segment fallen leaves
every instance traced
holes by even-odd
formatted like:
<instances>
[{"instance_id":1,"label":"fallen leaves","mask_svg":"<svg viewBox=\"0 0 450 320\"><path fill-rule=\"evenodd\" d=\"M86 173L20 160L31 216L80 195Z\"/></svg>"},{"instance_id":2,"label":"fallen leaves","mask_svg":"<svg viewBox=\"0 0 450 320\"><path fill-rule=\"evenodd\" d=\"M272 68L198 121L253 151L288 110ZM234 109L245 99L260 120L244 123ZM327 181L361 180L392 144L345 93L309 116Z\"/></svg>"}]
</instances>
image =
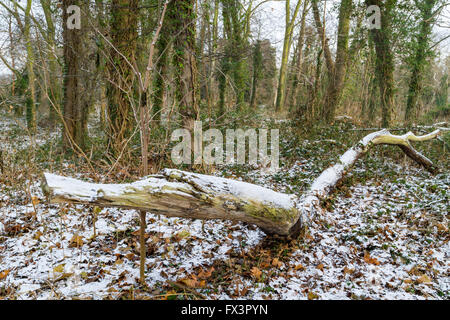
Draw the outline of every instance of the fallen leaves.
<instances>
[{"instance_id":1,"label":"fallen leaves","mask_svg":"<svg viewBox=\"0 0 450 320\"><path fill-rule=\"evenodd\" d=\"M174 287L176 287L189 292L190 293L200 298L205 300L207 298L199 292L194 289L200 287L205 287L205 283L204 280L196 283L195 279L183 279L176 282L175 282L168 280L167 283ZM195 280L193 281L190 280Z\"/></svg>"},{"instance_id":2,"label":"fallen leaves","mask_svg":"<svg viewBox=\"0 0 450 320\"><path fill-rule=\"evenodd\" d=\"M272 266L275 267L279 268L282 267L283 263L281 261L280 262L278 258L274 258L272 261Z\"/></svg>"},{"instance_id":3,"label":"fallen leaves","mask_svg":"<svg viewBox=\"0 0 450 320\"><path fill-rule=\"evenodd\" d=\"M32 196L32 197L31 201L33 206L35 206L39 204L40 202L39 198L35 196Z\"/></svg>"},{"instance_id":4,"label":"fallen leaves","mask_svg":"<svg viewBox=\"0 0 450 320\"><path fill-rule=\"evenodd\" d=\"M132 253L129 253L125 255L126 258L131 261L135 261L139 260L139 258L136 254Z\"/></svg>"},{"instance_id":5,"label":"fallen leaves","mask_svg":"<svg viewBox=\"0 0 450 320\"><path fill-rule=\"evenodd\" d=\"M309 301L310 300L314 300L319 298L319 296L313 292L311 291L309 291L307 295Z\"/></svg>"},{"instance_id":6,"label":"fallen leaves","mask_svg":"<svg viewBox=\"0 0 450 320\"><path fill-rule=\"evenodd\" d=\"M53 268L53 272L56 273L63 273L64 271L65 264L61 264Z\"/></svg>"},{"instance_id":7,"label":"fallen leaves","mask_svg":"<svg viewBox=\"0 0 450 320\"><path fill-rule=\"evenodd\" d=\"M0 272L0 280L6 279L6 278L8 275L10 271L11 270L5 269L7 270L2 270L4 271Z\"/></svg>"},{"instance_id":8,"label":"fallen leaves","mask_svg":"<svg viewBox=\"0 0 450 320\"><path fill-rule=\"evenodd\" d=\"M176 233L173 237L176 242L178 242L184 239L189 238L191 234L190 233L190 232L186 230L182 230L182 231Z\"/></svg>"},{"instance_id":9,"label":"fallen leaves","mask_svg":"<svg viewBox=\"0 0 450 320\"><path fill-rule=\"evenodd\" d=\"M248 287L244 287L239 293L240 296L245 296L249 290Z\"/></svg>"},{"instance_id":10,"label":"fallen leaves","mask_svg":"<svg viewBox=\"0 0 450 320\"><path fill-rule=\"evenodd\" d=\"M411 279L405 279L403 282L407 284L409 284L413 283L413 280Z\"/></svg>"},{"instance_id":11,"label":"fallen leaves","mask_svg":"<svg viewBox=\"0 0 450 320\"><path fill-rule=\"evenodd\" d=\"M259 268L255 267L253 267L250 271L252 276L257 280L259 281L261 278L262 272Z\"/></svg>"},{"instance_id":12,"label":"fallen leaves","mask_svg":"<svg viewBox=\"0 0 450 320\"><path fill-rule=\"evenodd\" d=\"M6 235L9 236L14 236L20 233L21 232L25 232L28 228L29 227L18 224L5 224L4 230Z\"/></svg>"},{"instance_id":13,"label":"fallen leaves","mask_svg":"<svg viewBox=\"0 0 450 320\"><path fill-rule=\"evenodd\" d=\"M448 232L448 228L447 225L446 225L443 223L437 223L436 226L437 227L439 231L444 232Z\"/></svg>"},{"instance_id":14,"label":"fallen leaves","mask_svg":"<svg viewBox=\"0 0 450 320\"><path fill-rule=\"evenodd\" d=\"M413 266L408 272L410 275L421 276L427 271L425 269L420 267L417 265Z\"/></svg>"},{"instance_id":15,"label":"fallen leaves","mask_svg":"<svg viewBox=\"0 0 450 320\"><path fill-rule=\"evenodd\" d=\"M357 255L357 251L358 251L356 247L354 245L350 245L349 249L352 254Z\"/></svg>"},{"instance_id":16,"label":"fallen leaves","mask_svg":"<svg viewBox=\"0 0 450 320\"><path fill-rule=\"evenodd\" d=\"M180 283L181 283L190 288L202 288L206 287L206 279L210 278L215 270L216 269L212 266L206 270L202 268L199 269L201 270L197 274L193 273L189 275L189 276L178 281Z\"/></svg>"},{"instance_id":17,"label":"fallen leaves","mask_svg":"<svg viewBox=\"0 0 450 320\"><path fill-rule=\"evenodd\" d=\"M432 279L428 276L424 274L425 275L420 276L417 280L418 283L421 284L428 284L432 282Z\"/></svg>"},{"instance_id":18,"label":"fallen leaves","mask_svg":"<svg viewBox=\"0 0 450 320\"><path fill-rule=\"evenodd\" d=\"M305 267L301 264L297 264L294 268L295 271L304 271L305 269Z\"/></svg>"},{"instance_id":19,"label":"fallen leaves","mask_svg":"<svg viewBox=\"0 0 450 320\"><path fill-rule=\"evenodd\" d=\"M364 261L369 264L378 265L376 266L380 265L380 262L375 258L371 257L369 253L366 251L364 255Z\"/></svg>"},{"instance_id":20,"label":"fallen leaves","mask_svg":"<svg viewBox=\"0 0 450 320\"><path fill-rule=\"evenodd\" d=\"M43 234L42 232L38 230L34 236L33 235L33 239L38 240L40 240L40 238Z\"/></svg>"},{"instance_id":21,"label":"fallen leaves","mask_svg":"<svg viewBox=\"0 0 450 320\"><path fill-rule=\"evenodd\" d=\"M197 287L197 280L191 278L187 278L185 279L181 279L180 282L191 288L193 288Z\"/></svg>"},{"instance_id":22,"label":"fallen leaves","mask_svg":"<svg viewBox=\"0 0 450 320\"><path fill-rule=\"evenodd\" d=\"M214 270L215 272L215 268L214 267L210 267L209 269L205 271L206 270L201 269L200 273L198 274L198 278L203 279L207 279L211 277L213 272Z\"/></svg>"},{"instance_id":23,"label":"fallen leaves","mask_svg":"<svg viewBox=\"0 0 450 320\"><path fill-rule=\"evenodd\" d=\"M78 247L80 247L84 245L83 237L76 234L71 238L71 240L69 242L69 248Z\"/></svg>"},{"instance_id":24,"label":"fallen leaves","mask_svg":"<svg viewBox=\"0 0 450 320\"><path fill-rule=\"evenodd\" d=\"M344 267L344 271L343 269L344 274L353 274L355 271L355 269Z\"/></svg>"}]
</instances>

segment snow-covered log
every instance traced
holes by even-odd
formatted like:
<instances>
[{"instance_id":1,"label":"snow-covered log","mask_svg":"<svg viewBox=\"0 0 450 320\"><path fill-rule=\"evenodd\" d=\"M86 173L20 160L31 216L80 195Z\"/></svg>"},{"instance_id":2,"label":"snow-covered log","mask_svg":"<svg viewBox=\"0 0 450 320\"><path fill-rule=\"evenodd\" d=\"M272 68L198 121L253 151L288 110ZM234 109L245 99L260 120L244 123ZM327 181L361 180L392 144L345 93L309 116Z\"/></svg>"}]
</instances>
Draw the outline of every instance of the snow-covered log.
<instances>
[{"instance_id":1,"label":"snow-covered log","mask_svg":"<svg viewBox=\"0 0 450 320\"><path fill-rule=\"evenodd\" d=\"M159 174L149 176L142 180L127 184L96 184L46 173L42 185L44 192L53 203L76 203L100 206L110 206L148 211L157 214L176 217L205 219L224 219L247 222L258 226L268 233L290 236L298 235L302 227L306 226L317 215L320 200L326 198L359 158L369 151L372 146L383 144L397 145L410 157L431 172L435 172L436 169L431 161L411 147L410 141L425 141L435 138L439 135L440 129L423 136L416 136L411 133L399 136L390 134L387 130L382 130L366 136L341 156L335 165L325 170L313 183L308 192L300 196L283 194L255 185L235 180L165 168Z\"/></svg>"}]
</instances>

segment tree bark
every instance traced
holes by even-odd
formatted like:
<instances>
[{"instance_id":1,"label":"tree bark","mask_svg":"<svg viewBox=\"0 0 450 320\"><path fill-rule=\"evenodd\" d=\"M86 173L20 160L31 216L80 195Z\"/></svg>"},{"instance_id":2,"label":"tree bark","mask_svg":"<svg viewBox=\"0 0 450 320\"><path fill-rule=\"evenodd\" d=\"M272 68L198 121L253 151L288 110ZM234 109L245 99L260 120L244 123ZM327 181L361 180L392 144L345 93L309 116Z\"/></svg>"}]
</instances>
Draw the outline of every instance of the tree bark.
<instances>
[{"instance_id":1,"label":"tree bark","mask_svg":"<svg viewBox=\"0 0 450 320\"><path fill-rule=\"evenodd\" d=\"M312 0L313 12L316 25L320 38L321 36L328 73L328 85L322 114L327 123L331 123L334 119L336 110L340 103L342 93L344 86L344 82L346 71L348 56L348 47L350 24L350 19L353 8L352 0L345 0L341 1L339 14L338 35L336 57L334 61L333 60L326 36L324 28L320 19L317 3L317 0Z\"/></svg>"},{"instance_id":2,"label":"tree bark","mask_svg":"<svg viewBox=\"0 0 450 320\"><path fill-rule=\"evenodd\" d=\"M109 125L109 140L112 153L116 158L121 154L126 154L127 143L132 131L133 122L131 100L134 94L134 90L135 72L130 64L136 61L136 50L138 34L138 9L139 1L135 0L111 0L111 12L110 29L111 39L110 58L107 64L107 68L109 76L107 90Z\"/></svg>"},{"instance_id":3,"label":"tree bark","mask_svg":"<svg viewBox=\"0 0 450 320\"><path fill-rule=\"evenodd\" d=\"M286 0L285 9L286 14L285 29L282 57L281 61L276 101L275 108L277 112L283 110L285 102L286 95L286 91L287 73L288 62L292 40L293 31L295 23L299 10L302 1L298 0L292 16L291 17L290 10L290 1Z\"/></svg>"},{"instance_id":4,"label":"tree bark","mask_svg":"<svg viewBox=\"0 0 450 320\"><path fill-rule=\"evenodd\" d=\"M47 26L48 31L48 35L46 39L47 43L49 70L49 81L47 91L47 98L49 102L49 121L51 126L54 127L56 123L57 117L60 113L60 107L61 103L60 99L61 95L61 89L58 77L58 61L55 42L56 38L56 31L55 26L53 21L51 4L50 0L41 0L40 2L43 10Z\"/></svg>"},{"instance_id":5,"label":"tree bark","mask_svg":"<svg viewBox=\"0 0 450 320\"><path fill-rule=\"evenodd\" d=\"M396 4L397 0L388 0L384 3L380 0L366 0L366 5L378 5L381 9L381 29L375 29L369 30L374 42L376 53L376 68L378 84L380 93L382 116L381 127L389 127L391 124L394 111L394 64L391 40L391 32L390 27L392 23L392 12Z\"/></svg>"},{"instance_id":6,"label":"tree bark","mask_svg":"<svg viewBox=\"0 0 450 320\"><path fill-rule=\"evenodd\" d=\"M36 94L35 83L34 60L35 60L31 34L31 12L32 2L31 0L27 0L27 5L25 11L24 35L25 41L25 45L27 54L26 67L28 78L28 89L26 103L26 111L27 127L31 135L35 135L36 131Z\"/></svg>"},{"instance_id":7,"label":"tree bark","mask_svg":"<svg viewBox=\"0 0 450 320\"><path fill-rule=\"evenodd\" d=\"M197 65L195 56L196 16L194 8L196 1L190 0L177 1L173 0L168 3L167 14L170 26L170 33L175 34L173 46L173 62L175 77L175 95L179 108L179 112L183 119L184 127L191 128L193 121L197 120L199 116Z\"/></svg>"},{"instance_id":8,"label":"tree bark","mask_svg":"<svg viewBox=\"0 0 450 320\"><path fill-rule=\"evenodd\" d=\"M63 143L66 148L75 149L83 149L87 128L83 122L85 115L83 114L88 111L83 109L81 102L80 66L82 57L80 57L82 41L82 30L67 28L67 21L69 16L67 12L67 8L72 5L80 5L79 0L63 0L63 18L62 22L64 46L64 61L63 84L64 89L63 106Z\"/></svg>"},{"instance_id":9,"label":"tree bark","mask_svg":"<svg viewBox=\"0 0 450 320\"><path fill-rule=\"evenodd\" d=\"M294 75L294 78L292 82L292 89L290 94L289 105L290 110L294 110L297 109L297 98L299 93L300 85L300 80L302 75L303 67L302 69L303 63L303 47L305 38L306 18L308 12L309 0L305 0L303 6L302 16L301 18L299 35L297 49L298 53L297 51L296 71Z\"/></svg>"},{"instance_id":10,"label":"tree bark","mask_svg":"<svg viewBox=\"0 0 450 320\"><path fill-rule=\"evenodd\" d=\"M261 48L261 41L259 40L258 39L254 45L253 52L253 71L252 88L251 92L250 105L251 109L254 109L256 106L256 99L258 84L258 80L261 78L262 74L263 62L263 58Z\"/></svg>"},{"instance_id":11,"label":"tree bark","mask_svg":"<svg viewBox=\"0 0 450 320\"><path fill-rule=\"evenodd\" d=\"M223 15L224 23L224 32L228 40L228 44L226 44L223 70L224 74L230 72L234 83L234 87L236 95L236 110L239 111L245 103L248 90L248 64L246 52L248 46L248 42L246 37L245 20L241 18L239 1L235 0L222 0ZM226 88L226 82L224 87L223 84L221 90L221 95L225 93L222 89ZM220 109L224 108L221 97L221 105ZM219 81L227 81L223 79Z\"/></svg>"},{"instance_id":12,"label":"tree bark","mask_svg":"<svg viewBox=\"0 0 450 320\"><path fill-rule=\"evenodd\" d=\"M165 169L159 174L150 176L144 180L126 184L95 184L46 173L42 185L43 190L53 203L75 203L99 206L135 209L176 217L206 219L224 219L241 221L257 225L267 233L285 236L298 236L302 228L306 226L315 218L321 200L327 197L359 158L366 154L373 146L382 144L397 145L411 158L431 172L436 172L436 168L431 161L411 147L410 141L426 141L437 137L441 133L440 129L423 136L416 136L410 132L404 135L393 135L384 129L366 136L341 156L337 164L325 170L312 184L308 192L300 196L283 194L255 185L234 180L170 169Z\"/></svg>"},{"instance_id":13,"label":"tree bark","mask_svg":"<svg viewBox=\"0 0 450 320\"><path fill-rule=\"evenodd\" d=\"M165 106L166 86L168 73L168 69L170 40L170 34L168 29L164 27L157 42L158 66L158 71L155 75L153 100L152 117L155 121L155 122L159 124L161 120L161 115Z\"/></svg>"},{"instance_id":14,"label":"tree bark","mask_svg":"<svg viewBox=\"0 0 450 320\"><path fill-rule=\"evenodd\" d=\"M429 43L432 32L432 27L434 23L433 15L433 9L437 2L437 0L425 0L416 2L421 15L422 19L414 48L414 57L412 61L412 69L409 84L408 96L405 114L405 121L410 125L417 117L418 108L417 107L419 97L422 90L423 75L427 64L427 59L430 55Z\"/></svg>"}]
</instances>

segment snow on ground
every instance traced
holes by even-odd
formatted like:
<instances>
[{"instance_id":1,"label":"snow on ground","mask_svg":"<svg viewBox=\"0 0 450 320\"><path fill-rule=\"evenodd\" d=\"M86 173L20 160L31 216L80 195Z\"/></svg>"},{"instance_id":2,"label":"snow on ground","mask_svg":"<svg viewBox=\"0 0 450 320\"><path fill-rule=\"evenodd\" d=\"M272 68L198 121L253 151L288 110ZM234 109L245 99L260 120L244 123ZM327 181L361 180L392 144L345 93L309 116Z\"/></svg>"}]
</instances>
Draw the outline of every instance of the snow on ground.
<instances>
[{"instance_id":1,"label":"snow on ground","mask_svg":"<svg viewBox=\"0 0 450 320\"><path fill-rule=\"evenodd\" d=\"M7 225L13 224L29 228L28 232L14 237L8 237L1 245L1 269L6 269L10 272L1 285L15 290L15 296L20 299L85 298L102 298L127 289L136 284L139 276L138 238L132 233L139 228L136 211L130 210L105 209L98 213L98 218L95 223L97 236L93 238L93 223L83 207L79 206L70 209L65 213L55 206L38 205L38 213L32 218L37 220L30 223L24 219L33 208L23 206L19 208L2 208L3 223ZM181 219L167 218L148 215L147 220L148 245L150 249L146 262L147 268L146 278L148 286L156 289L167 280L176 280L199 266L207 266L214 259L226 259L226 251L240 246L239 242L226 238L230 225L210 221L202 225L201 221L185 221ZM261 231L240 227L240 233L248 245L255 245L264 236ZM84 226L92 224L88 229Z\"/></svg>"},{"instance_id":2,"label":"snow on ground","mask_svg":"<svg viewBox=\"0 0 450 320\"><path fill-rule=\"evenodd\" d=\"M281 249L275 256L263 244L269 238L256 227L227 221L203 221L147 215L147 237L146 282L149 288L140 291L138 298L167 298L170 292L179 293L179 297L192 298L191 293L170 286L170 281L177 281L185 284L210 299L449 299L450 281L449 209L448 196L450 182L448 172L434 177L421 170L388 163L378 172L371 172L375 178L349 187L345 186L324 204L322 217L311 226L304 237L290 243L291 247L277 243ZM0 183L0 296L9 299L90 299L119 298L138 289L139 265L139 216L135 211L108 208L102 209L77 206L48 205L40 189L38 176L26 182L30 190L16 190L5 183ZM278 179L256 170L247 173L247 179L265 187L272 187L279 191L295 189L288 181L303 171L301 179L310 182L314 176L311 165L302 160L284 168ZM0 119L1 148L8 151L26 146L26 140L19 143L5 137L5 130L15 124ZM385 166L396 173L395 178L384 176ZM364 163L359 161L354 172L364 171ZM225 169L221 174L231 176ZM248 259L254 262L247 267Z\"/></svg>"}]
</instances>

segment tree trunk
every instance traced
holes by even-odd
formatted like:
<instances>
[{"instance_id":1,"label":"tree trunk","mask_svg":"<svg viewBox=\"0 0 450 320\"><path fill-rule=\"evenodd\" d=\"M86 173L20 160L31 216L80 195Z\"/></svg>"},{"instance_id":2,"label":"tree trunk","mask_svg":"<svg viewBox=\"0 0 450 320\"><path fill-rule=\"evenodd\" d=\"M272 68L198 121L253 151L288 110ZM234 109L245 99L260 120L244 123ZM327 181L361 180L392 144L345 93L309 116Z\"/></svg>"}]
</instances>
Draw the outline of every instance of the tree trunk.
<instances>
[{"instance_id":1,"label":"tree trunk","mask_svg":"<svg viewBox=\"0 0 450 320\"><path fill-rule=\"evenodd\" d=\"M158 65L158 72L156 72L154 83L154 90L152 110L152 117L158 124L161 120L161 114L165 106L166 85L168 72L169 55L170 33L168 28L163 28L157 43Z\"/></svg>"},{"instance_id":2,"label":"tree trunk","mask_svg":"<svg viewBox=\"0 0 450 320\"><path fill-rule=\"evenodd\" d=\"M252 86L250 104L251 109L254 109L256 106L256 99L258 84L258 80L262 77L263 60L261 48L261 41L259 40L258 39L254 45L253 52L253 73Z\"/></svg>"},{"instance_id":3,"label":"tree trunk","mask_svg":"<svg viewBox=\"0 0 450 320\"><path fill-rule=\"evenodd\" d=\"M425 0L423 1L417 1L419 9L421 13L422 19L420 23L420 30L417 36L417 40L414 47L414 56L412 64L411 79L410 77L408 96L405 114L405 121L410 125L412 121L417 118L417 104L422 88L422 83L423 73L427 63L427 58L429 55L429 42L432 31L433 19L433 8L437 2L437 0Z\"/></svg>"},{"instance_id":4,"label":"tree trunk","mask_svg":"<svg viewBox=\"0 0 450 320\"><path fill-rule=\"evenodd\" d=\"M380 94L382 115L382 127L389 127L391 124L394 111L394 65L391 41L390 36L391 31L390 29L392 17L392 11L396 4L396 0L388 0L384 3L380 0L366 0L367 5L378 5L381 9L381 29L375 29L369 30L374 42L376 53L376 66L378 85L380 90Z\"/></svg>"},{"instance_id":5,"label":"tree trunk","mask_svg":"<svg viewBox=\"0 0 450 320\"><path fill-rule=\"evenodd\" d=\"M216 59L218 36L218 26L219 14L220 0L214 0L214 10L211 29L211 40L212 44L209 47L210 53L209 64L210 66L208 82L208 93L209 93L208 97L209 117L211 118L212 101L214 101L216 96L215 91L213 88L214 79L214 75L216 71L216 63L217 57Z\"/></svg>"},{"instance_id":6,"label":"tree trunk","mask_svg":"<svg viewBox=\"0 0 450 320\"><path fill-rule=\"evenodd\" d=\"M208 27L210 23L210 19L209 12L210 10L208 2L201 4L201 24L198 41L196 44L196 52L197 64L202 67L199 71L199 81L200 101L203 99L207 100L207 94L208 90L207 85L207 65L204 52L205 52L206 39ZM197 15L200 15L198 12ZM200 8L196 9L200 10Z\"/></svg>"},{"instance_id":7,"label":"tree trunk","mask_svg":"<svg viewBox=\"0 0 450 320\"><path fill-rule=\"evenodd\" d=\"M290 10L290 1L286 0L285 8L286 16L285 26L285 30L282 55L280 69L278 85L276 103L275 108L277 112L283 110L285 102L286 92L287 73L288 61L290 52L290 48L292 43L292 38L293 30L302 0L298 0L292 16L291 17Z\"/></svg>"},{"instance_id":8,"label":"tree trunk","mask_svg":"<svg viewBox=\"0 0 450 320\"><path fill-rule=\"evenodd\" d=\"M327 92L325 98L325 103L323 109L323 117L327 123L331 123L334 119L336 110L340 103L343 88L347 64L348 54L348 47L350 24L350 18L353 8L352 0L345 0L341 1L339 15L337 48L335 61L333 61L326 37L324 28L322 25L318 11L317 0L312 0L315 23L322 41L322 45L324 49L325 57L328 70L328 83Z\"/></svg>"},{"instance_id":9,"label":"tree trunk","mask_svg":"<svg viewBox=\"0 0 450 320\"><path fill-rule=\"evenodd\" d=\"M334 62L332 56L325 33L325 29L321 21L320 15L317 3L317 0L312 0L312 6L314 19L316 26L322 45L323 52L326 64L328 70L333 70L334 68Z\"/></svg>"},{"instance_id":10,"label":"tree trunk","mask_svg":"<svg viewBox=\"0 0 450 320\"><path fill-rule=\"evenodd\" d=\"M10 15L8 23L8 30L10 51L11 63L12 78L11 87L11 96L15 96L16 94L16 83L21 77L20 73L16 70L16 58L15 56L16 54L14 36L13 37L12 20L13 16L11 15ZM23 108L22 104L18 104L14 106L14 112L17 117L22 117L23 115ZM4 62L5 62L3 58L1 56L0 59Z\"/></svg>"},{"instance_id":11,"label":"tree trunk","mask_svg":"<svg viewBox=\"0 0 450 320\"><path fill-rule=\"evenodd\" d=\"M112 47L109 50L109 60L107 64L107 68L109 76L107 90L109 125L109 140L112 153L116 158L121 154L126 156L127 142L132 130L131 98L133 100L134 92L133 84L135 77L135 73L130 63L136 63L136 56L138 11L139 0L111 0L111 16L110 25L111 43Z\"/></svg>"},{"instance_id":12,"label":"tree trunk","mask_svg":"<svg viewBox=\"0 0 450 320\"><path fill-rule=\"evenodd\" d=\"M308 225L316 216L321 199L326 198L359 158L366 154L372 146L383 144L397 145L411 158L431 172L437 172L431 161L412 148L410 141L426 141L437 137L440 133L439 129L429 134L418 137L411 133L400 136L390 134L386 129L369 134L341 156L337 164L327 169L315 180L307 193L299 197L280 193L258 186L234 180L170 169L165 169L159 174L150 176L144 180L128 184L95 184L46 173L42 185L43 190L53 203L74 203L136 209L175 217L206 219L224 219L241 221L257 225L266 232L287 236L297 236L303 227Z\"/></svg>"},{"instance_id":13,"label":"tree trunk","mask_svg":"<svg viewBox=\"0 0 450 320\"><path fill-rule=\"evenodd\" d=\"M82 30L76 29L67 29L67 23L68 17L67 8L71 5L80 5L79 0L64 0L63 5L63 20L62 20L64 47L64 71L63 75L64 89L63 114L63 141L65 148L76 149L84 149L86 133L86 127L83 123L84 114L88 110L84 110L81 103L80 65L82 56L80 57L82 41Z\"/></svg>"},{"instance_id":14,"label":"tree trunk","mask_svg":"<svg viewBox=\"0 0 450 320\"><path fill-rule=\"evenodd\" d=\"M97 41L96 62L96 72L99 77L100 96L99 100L100 104L100 121L102 129L105 130L107 127L107 98L106 94L107 88L106 82L104 79L106 78L105 69L106 65L105 52L105 42L103 37L99 37ZM104 0L95 0L95 5L97 13L97 21L99 29L102 34L106 34L106 28L107 24L106 22L105 15Z\"/></svg>"},{"instance_id":15,"label":"tree trunk","mask_svg":"<svg viewBox=\"0 0 450 320\"><path fill-rule=\"evenodd\" d=\"M247 40L245 37L245 18L243 22L240 15L240 5L238 0L222 0L224 21L225 34L227 35L228 41L225 55L229 55L223 59L227 59L228 66L231 73L236 94L236 109L239 111L245 102L248 83L248 69L246 53L247 45Z\"/></svg>"},{"instance_id":16,"label":"tree trunk","mask_svg":"<svg viewBox=\"0 0 450 320\"><path fill-rule=\"evenodd\" d=\"M232 26L229 11L226 4L222 6L223 32L223 38L229 40L225 44L223 49L224 53L220 62L220 68L218 76L218 82L219 96L218 109L219 117L226 113L226 105L227 77L229 72L231 69L231 57L233 53L232 47L230 39L232 38ZM215 34L213 41L217 45L217 34ZM217 31L217 25L216 27L216 33Z\"/></svg>"},{"instance_id":17,"label":"tree trunk","mask_svg":"<svg viewBox=\"0 0 450 320\"><path fill-rule=\"evenodd\" d=\"M58 77L59 73L55 40L56 35L56 31L52 15L52 10L50 0L41 0L40 2L44 13L47 26L48 34L47 39L47 44L49 67L49 82L47 90L47 98L49 101L49 121L51 126L54 127L56 123L57 117L60 113L60 106L61 88Z\"/></svg>"},{"instance_id":18,"label":"tree trunk","mask_svg":"<svg viewBox=\"0 0 450 320\"><path fill-rule=\"evenodd\" d=\"M26 103L26 112L27 126L30 134L34 135L36 132L36 95L35 84L34 61L34 53L32 41L31 36L31 10L32 2L31 0L27 0L27 4L25 14L24 34L26 50L27 54L26 67L28 78L28 89Z\"/></svg>"},{"instance_id":19,"label":"tree trunk","mask_svg":"<svg viewBox=\"0 0 450 320\"><path fill-rule=\"evenodd\" d=\"M300 25L300 29L297 48L298 53L297 51L296 71L294 75L294 78L292 82L292 88L290 97L289 102L289 106L290 110L295 110L297 107L297 98L299 93L300 85L300 81L302 74L303 68L302 70L303 60L303 48L305 37L306 18L308 11L309 0L305 0L303 5L303 9L302 14Z\"/></svg>"},{"instance_id":20,"label":"tree trunk","mask_svg":"<svg viewBox=\"0 0 450 320\"><path fill-rule=\"evenodd\" d=\"M175 77L175 95L184 126L190 128L194 121L198 119L199 114L198 93L197 68L195 53L195 39L196 35L195 14L194 6L196 1L190 0L177 1L171 0L167 9L167 14L171 29L171 34L175 34L173 49L173 61Z\"/></svg>"}]
</instances>

